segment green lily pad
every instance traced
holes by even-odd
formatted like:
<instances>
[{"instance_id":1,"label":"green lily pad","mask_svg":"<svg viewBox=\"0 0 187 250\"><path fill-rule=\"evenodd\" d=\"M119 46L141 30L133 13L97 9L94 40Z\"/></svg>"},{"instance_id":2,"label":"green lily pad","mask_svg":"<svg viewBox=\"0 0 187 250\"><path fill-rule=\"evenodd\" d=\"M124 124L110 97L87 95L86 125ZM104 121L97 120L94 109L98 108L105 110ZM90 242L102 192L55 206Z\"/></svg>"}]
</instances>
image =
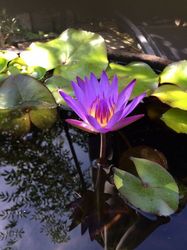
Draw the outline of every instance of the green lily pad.
<instances>
[{"instance_id":1,"label":"green lily pad","mask_svg":"<svg viewBox=\"0 0 187 250\"><path fill-rule=\"evenodd\" d=\"M36 42L37 43L32 43L28 50L21 53L21 58L30 66L39 66L44 68L47 70L58 68L54 71L54 75L58 75L62 76L67 79L72 80L78 75L82 77L89 74L92 72L99 76L102 71L108 66L107 54L104 39L100 35L90 32L79 30L71 29L67 29L57 38L48 42L44 43Z\"/></svg>"},{"instance_id":2,"label":"green lily pad","mask_svg":"<svg viewBox=\"0 0 187 250\"><path fill-rule=\"evenodd\" d=\"M175 85L163 85L161 86L155 90L155 91L152 95L157 97L158 98L164 103L165 103L174 108L179 108L185 110L187 110L187 92L182 90L182 89Z\"/></svg>"},{"instance_id":3,"label":"green lily pad","mask_svg":"<svg viewBox=\"0 0 187 250\"><path fill-rule=\"evenodd\" d=\"M174 108L172 108L167 111L167 112L162 115L161 120L163 120L168 127L169 127L178 133L187 133L187 111L185 111L180 109Z\"/></svg>"},{"instance_id":4,"label":"green lily pad","mask_svg":"<svg viewBox=\"0 0 187 250\"><path fill-rule=\"evenodd\" d=\"M34 66L32 67L28 67L26 71L26 73L35 78L39 80L43 79L46 73L46 69L43 68L39 66Z\"/></svg>"},{"instance_id":5,"label":"green lily pad","mask_svg":"<svg viewBox=\"0 0 187 250\"><path fill-rule=\"evenodd\" d=\"M3 58L7 60L8 61L10 61L18 57L18 54L16 52L8 50L0 50L0 58Z\"/></svg>"},{"instance_id":6,"label":"green lily pad","mask_svg":"<svg viewBox=\"0 0 187 250\"><path fill-rule=\"evenodd\" d=\"M53 95L57 103L60 104L67 105L64 100L61 96L58 91L59 89L63 89L66 93L72 96L74 96L74 93L72 88L71 83L70 81L60 76L53 76L49 78L48 78L45 83L47 87Z\"/></svg>"},{"instance_id":7,"label":"green lily pad","mask_svg":"<svg viewBox=\"0 0 187 250\"><path fill-rule=\"evenodd\" d=\"M14 132L18 131L20 135L20 131L24 133L29 131L31 123L41 129L47 128L51 127L56 120L57 116L56 105L55 99L47 88L41 83L35 79L29 76L19 74L21 75L10 76L4 81L0 84L0 115L1 119L0 124L0 129L4 131Z\"/></svg>"},{"instance_id":8,"label":"green lily pad","mask_svg":"<svg viewBox=\"0 0 187 250\"><path fill-rule=\"evenodd\" d=\"M167 216L173 213L178 209L179 199L179 190L177 185L175 181L171 175L161 166L157 163L150 161L146 159L136 158L133 157L132 160L135 165L139 178L125 171L115 168L114 181L117 188L122 196L131 204L135 207L145 212L152 213L161 216Z\"/></svg>"},{"instance_id":9,"label":"green lily pad","mask_svg":"<svg viewBox=\"0 0 187 250\"><path fill-rule=\"evenodd\" d=\"M21 110L8 110L0 109L0 130L5 133L11 134L15 134L18 136L20 136L29 132L31 123L30 122L29 114L24 112Z\"/></svg>"},{"instance_id":10,"label":"green lily pad","mask_svg":"<svg viewBox=\"0 0 187 250\"><path fill-rule=\"evenodd\" d=\"M4 58L0 57L0 73L4 72L6 70L8 61Z\"/></svg>"},{"instance_id":11,"label":"green lily pad","mask_svg":"<svg viewBox=\"0 0 187 250\"><path fill-rule=\"evenodd\" d=\"M183 60L181 61L175 62L171 64L168 65L163 71L160 75L160 83L171 83L175 84L179 86L185 90L187 90L187 60Z\"/></svg>"},{"instance_id":12,"label":"green lily pad","mask_svg":"<svg viewBox=\"0 0 187 250\"><path fill-rule=\"evenodd\" d=\"M159 86L158 85L159 80L158 76L148 64L141 62L134 62L124 66L114 63L110 63L108 70L107 68L107 72L110 78L112 78L115 74L118 76L119 82L119 89L122 90L128 83L134 79L137 81L132 95L131 98L140 94L145 91L148 95L149 94L155 89Z\"/></svg>"}]
</instances>

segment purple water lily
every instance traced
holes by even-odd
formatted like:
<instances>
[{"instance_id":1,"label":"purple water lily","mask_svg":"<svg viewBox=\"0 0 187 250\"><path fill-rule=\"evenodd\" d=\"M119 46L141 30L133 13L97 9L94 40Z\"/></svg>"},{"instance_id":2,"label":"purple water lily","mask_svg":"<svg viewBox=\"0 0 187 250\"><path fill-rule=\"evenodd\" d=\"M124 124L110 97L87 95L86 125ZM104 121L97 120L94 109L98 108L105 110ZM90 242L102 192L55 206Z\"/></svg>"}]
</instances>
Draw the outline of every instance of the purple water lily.
<instances>
[{"instance_id":1,"label":"purple water lily","mask_svg":"<svg viewBox=\"0 0 187 250\"><path fill-rule=\"evenodd\" d=\"M96 77L93 73L90 74L90 78L85 77L84 81L77 76L77 83L72 82L72 86L74 90L75 95L75 99L68 95L63 90L59 90L59 92L66 102L75 112L81 119L82 121L74 119L67 119L66 121L72 125L86 131L96 133L106 133L110 131L114 131L126 126L130 124L143 117L143 114L128 116L135 108L141 101L145 97L145 93L142 94L133 99L129 104L128 102L130 97L136 81L134 80L128 84L129 85L120 92L122 93L118 93L118 79L116 75L114 77L111 83L110 83L106 73L104 71L99 82Z\"/></svg>"}]
</instances>

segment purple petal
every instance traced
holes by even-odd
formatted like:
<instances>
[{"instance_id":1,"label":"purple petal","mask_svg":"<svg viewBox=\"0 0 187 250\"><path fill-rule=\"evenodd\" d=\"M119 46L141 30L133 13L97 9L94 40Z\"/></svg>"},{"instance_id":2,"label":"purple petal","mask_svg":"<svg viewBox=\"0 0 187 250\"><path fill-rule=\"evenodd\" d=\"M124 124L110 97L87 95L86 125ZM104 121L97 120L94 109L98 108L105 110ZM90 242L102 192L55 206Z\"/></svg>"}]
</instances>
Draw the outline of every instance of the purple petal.
<instances>
[{"instance_id":1,"label":"purple petal","mask_svg":"<svg viewBox=\"0 0 187 250\"><path fill-rule=\"evenodd\" d=\"M111 85L108 91L110 92L108 93L106 94L111 97L114 103L116 103L118 98L118 79L116 75L114 75Z\"/></svg>"},{"instance_id":2,"label":"purple petal","mask_svg":"<svg viewBox=\"0 0 187 250\"><path fill-rule=\"evenodd\" d=\"M85 79L85 90L84 92L87 103L87 108L91 107L90 106L96 98L96 95L93 87L90 81L87 77L83 78Z\"/></svg>"},{"instance_id":3,"label":"purple petal","mask_svg":"<svg viewBox=\"0 0 187 250\"><path fill-rule=\"evenodd\" d=\"M87 132L93 133L97 133L97 132L93 127L86 123L85 122L73 119L66 119L66 123L67 122L72 125L78 128Z\"/></svg>"},{"instance_id":4,"label":"purple petal","mask_svg":"<svg viewBox=\"0 0 187 250\"><path fill-rule=\"evenodd\" d=\"M99 133L106 133L110 131L106 128L101 127L100 125L95 118L89 115L88 114L87 119L88 121L93 128Z\"/></svg>"},{"instance_id":5,"label":"purple petal","mask_svg":"<svg viewBox=\"0 0 187 250\"><path fill-rule=\"evenodd\" d=\"M123 113L122 117L124 117L131 113L142 100L146 95L146 93L144 93L134 98L131 102L131 103L126 106Z\"/></svg>"},{"instance_id":6,"label":"purple petal","mask_svg":"<svg viewBox=\"0 0 187 250\"><path fill-rule=\"evenodd\" d=\"M78 86L83 90L81 91L85 91L85 82L79 77L76 78Z\"/></svg>"},{"instance_id":7,"label":"purple petal","mask_svg":"<svg viewBox=\"0 0 187 250\"><path fill-rule=\"evenodd\" d=\"M123 105L126 105L130 97L136 82L136 79L135 79L129 83L122 91L119 95L117 103L117 110L120 110Z\"/></svg>"},{"instance_id":8,"label":"purple petal","mask_svg":"<svg viewBox=\"0 0 187 250\"><path fill-rule=\"evenodd\" d=\"M85 102L85 98L84 93L77 83L76 83L72 81L72 85L76 98L79 102L84 103Z\"/></svg>"},{"instance_id":9,"label":"purple petal","mask_svg":"<svg viewBox=\"0 0 187 250\"><path fill-rule=\"evenodd\" d=\"M115 113L111 118L108 123L106 127L109 129L113 127L114 125L114 124L118 123L122 116L123 111L122 113L122 111L119 111Z\"/></svg>"},{"instance_id":10,"label":"purple petal","mask_svg":"<svg viewBox=\"0 0 187 250\"><path fill-rule=\"evenodd\" d=\"M105 71L103 71L101 76L100 83L100 96L102 97L106 97L107 90L109 89L109 80L107 75Z\"/></svg>"},{"instance_id":11,"label":"purple petal","mask_svg":"<svg viewBox=\"0 0 187 250\"><path fill-rule=\"evenodd\" d=\"M119 130L120 129L131 124L132 123L136 121L144 116L144 114L138 114L140 115L136 115L128 117L127 117L123 119L114 125L111 129L111 131Z\"/></svg>"},{"instance_id":12,"label":"purple petal","mask_svg":"<svg viewBox=\"0 0 187 250\"><path fill-rule=\"evenodd\" d=\"M70 96L60 89L59 91L60 95L64 98L65 101L73 110L82 120L86 121L86 115L85 111L81 105L74 99Z\"/></svg>"},{"instance_id":13,"label":"purple petal","mask_svg":"<svg viewBox=\"0 0 187 250\"><path fill-rule=\"evenodd\" d=\"M90 75L90 82L93 88L93 92L94 90L96 97L99 93L99 83L96 77L92 72Z\"/></svg>"}]
</instances>

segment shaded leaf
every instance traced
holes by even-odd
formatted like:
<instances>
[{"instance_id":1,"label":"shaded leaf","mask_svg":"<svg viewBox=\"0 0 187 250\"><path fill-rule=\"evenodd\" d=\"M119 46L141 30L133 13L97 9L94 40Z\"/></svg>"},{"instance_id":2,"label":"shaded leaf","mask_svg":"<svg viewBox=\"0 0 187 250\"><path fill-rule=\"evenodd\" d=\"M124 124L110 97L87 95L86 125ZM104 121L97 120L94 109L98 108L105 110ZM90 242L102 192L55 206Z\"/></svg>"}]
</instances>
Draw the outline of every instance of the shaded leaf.
<instances>
[{"instance_id":1,"label":"shaded leaf","mask_svg":"<svg viewBox=\"0 0 187 250\"><path fill-rule=\"evenodd\" d=\"M107 71L109 75L110 79L111 78L116 74L118 76L119 80L119 89L122 90L128 83L134 79L137 81L134 89L131 98L140 94L143 92L147 92L148 94L152 91L158 87L158 76L148 64L141 62L134 62L124 66L114 63L110 63L109 67Z\"/></svg>"},{"instance_id":2,"label":"shaded leaf","mask_svg":"<svg viewBox=\"0 0 187 250\"><path fill-rule=\"evenodd\" d=\"M136 158L132 158L132 160L135 165L139 178L125 171L115 168L114 181L117 188L123 197L130 203L135 207L140 209L145 212L156 214L162 216L167 216L173 213L177 210L179 201L179 192L178 187L175 181L171 175L162 167L158 164L154 162L150 161L146 159Z\"/></svg>"},{"instance_id":3,"label":"shaded leaf","mask_svg":"<svg viewBox=\"0 0 187 250\"><path fill-rule=\"evenodd\" d=\"M168 127L169 127L178 133L187 133L187 111L181 110L176 108L172 108L167 111L167 112L162 115L161 120L163 120Z\"/></svg>"},{"instance_id":4,"label":"shaded leaf","mask_svg":"<svg viewBox=\"0 0 187 250\"><path fill-rule=\"evenodd\" d=\"M177 86L173 85L163 85L154 91L153 96L155 96L160 99L163 103L165 103L170 106L175 108L179 108L185 110L187 110L187 92L183 91L182 89Z\"/></svg>"},{"instance_id":5,"label":"shaded leaf","mask_svg":"<svg viewBox=\"0 0 187 250\"><path fill-rule=\"evenodd\" d=\"M28 132L30 128L30 124L31 122L41 129L45 128L49 128L56 120L57 113L56 108L56 103L51 93L45 86L35 79L26 75L16 75L14 76L9 76L5 81L1 83L0 90L0 116L1 130L10 131L14 132L18 131Z\"/></svg>"},{"instance_id":6,"label":"shaded leaf","mask_svg":"<svg viewBox=\"0 0 187 250\"><path fill-rule=\"evenodd\" d=\"M129 158L133 157L144 158L148 160L150 160L159 164L163 167L167 169L168 167L167 160L165 156L161 152L156 149L149 147L145 145L140 145L142 146L131 147L122 154L119 161L119 168L127 171L136 175L138 173L136 173L134 165L131 159Z\"/></svg>"}]
</instances>

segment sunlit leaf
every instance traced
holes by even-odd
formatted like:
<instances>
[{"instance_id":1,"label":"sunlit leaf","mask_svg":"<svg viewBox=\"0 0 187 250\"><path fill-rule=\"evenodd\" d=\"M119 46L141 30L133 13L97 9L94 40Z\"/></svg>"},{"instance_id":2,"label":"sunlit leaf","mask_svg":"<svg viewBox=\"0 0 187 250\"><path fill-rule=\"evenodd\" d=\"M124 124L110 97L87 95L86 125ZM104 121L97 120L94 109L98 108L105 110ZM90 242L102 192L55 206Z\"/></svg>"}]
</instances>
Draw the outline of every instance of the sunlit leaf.
<instances>
[{"instance_id":1,"label":"sunlit leaf","mask_svg":"<svg viewBox=\"0 0 187 250\"><path fill-rule=\"evenodd\" d=\"M167 112L162 115L161 120L163 120L167 126L179 133L187 133L187 111L185 111L180 109L174 108L172 108L167 111Z\"/></svg>"},{"instance_id":2,"label":"sunlit leaf","mask_svg":"<svg viewBox=\"0 0 187 250\"><path fill-rule=\"evenodd\" d=\"M1 58L0 56L0 73L1 73L6 70L8 61L4 58Z\"/></svg>"},{"instance_id":3,"label":"sunlit leaf","mask_svg":"<svg viewBox=\"0 0 187 250\"><path fill-rule=\"evenodd\" d=\"M175 181L171 175L162 167L157 163L150 161L146 159L136 158L132 158L132 160L135 165L139 178L125 171L115 168L114 181L117 188L123 197L131 204L135 207L143 211L155 214L161 216L167 216L173 213L177 210L179 201L179 190L177 185Z\"/></svg>"},{"instance_id":4,"label":"sunlit leaf","mask_svg":"<svg viewBox=\"0 0 187 250\"><path fill-rule=\"evenodd\" d=\"M128 83L134 79L136 79L136 84L133 93L132 97L136 96L143 92L151 93L152 91L158 87L158 76L148 64L141 62L134 62L125 66L114 63L110 63L109 67L107 71L111 79L115 74L118 76L119 80L119 89L122 90Z\"/></svg>"},{"instance_id":5,"label":"sunlit leaf","mask_svg":"<svg viewBox=\"0 0 187 250\"><path fill-rule=\"evenodd\" d=\"M72 29L69 29L65 31L57 38L45 43L38 42L32 43L30 47L25 51L21 53L21 58L30 66L39 66L44 68L47 70L53 69L57 67L54 73L56 75L60 75L67 79L72 80L78 75L83 77L91 72L95 73L96 75L100 75L101 71L107 67L108 63L106 49L104 40L101 36L94 33L85 31Z\"/></svg>"},{"instance_id":6,"label":"sunlit leaf","mask_svg":"<svg viewBox=\"0 0 187 250\"><path fill-rule=\"evenodd\" d=\"M5 81L1 83L0 90L0 104L1 130L10 131L14 132L19 131L20 135L20 130L24 132L28 132L30 128L31 123L40 128L48 128L53 125L56 120L57 113L56 108L56 103L52 95L48 89L41 83L35 79L29 76L25 75L16 75L14 76L9 76Z\"/></svg>"},{"instance_id":7,"label":"sunlit leaf","mask_svg":"<svg viewBox=\"0 0 187 250\"><path fill-rule=\"evenodd\" d=\"M181 60L183 61L175 62L173 63L168 65L163 71L160 75L160 83L172 83L177 85L186 90L187 90L187 60Z\"/></svg>"},{"instance_id":8,"label":"sunlit leaf","mask_svg":"<svg viewBox=\"0 0 187 250\"><path fill-rule=\"evenodd\" d=\"M184 109L182 110L187 110L187 92L183 91L182 89L177 86L173 85L163 85L158 88L157 88L153 94L153 96L155 96L161 100L162 102L167 104L172 107L177 108Z\"/></svg>"},{"instance_id":9,"label":"sunlit leaf","mask_svg":"<svg viewBox=\"0 0 187 250\"><path fill-rule=\"evenodd\" d=\"M37 79L40 80L43 78L46 72L46 69L43 68L39 66L34 66L32 67L28 67L27 72L28 74Z\"/></svg>"},{"instance_id":10,"label":"sunlit leaf","mask_svg":"<svg viewBox=\"0 0 187 250\"><path fill-rule=\"evenodd\" d=\"M16 52L8 50L0 50L0 58L3 58L7 60L8 61L10 61L18 57L18 54Z\"/></svg>"}]
</instances>

